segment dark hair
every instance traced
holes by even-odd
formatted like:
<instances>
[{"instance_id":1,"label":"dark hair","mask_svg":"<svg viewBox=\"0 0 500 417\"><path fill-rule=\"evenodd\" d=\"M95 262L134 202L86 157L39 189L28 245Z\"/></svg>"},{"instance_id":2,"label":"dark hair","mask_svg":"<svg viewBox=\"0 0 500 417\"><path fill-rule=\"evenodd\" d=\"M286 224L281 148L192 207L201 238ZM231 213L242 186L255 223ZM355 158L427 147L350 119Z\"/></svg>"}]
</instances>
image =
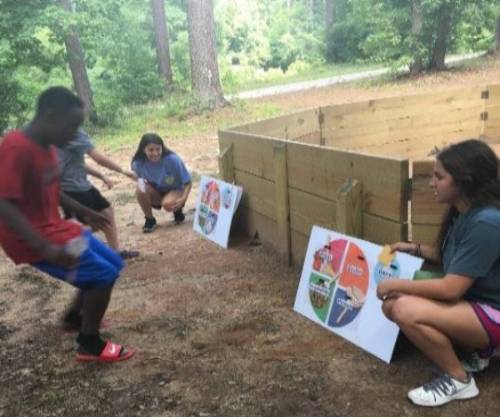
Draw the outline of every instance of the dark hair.
<instances>
[{"instance_id":1,"label":"dark hair","mask_svg":"<svg viewBox=\"0 0 500 417\"><path fill-rule=\"evenodd\" d=\"M49 88L43 92L41 94L38 99L35 118L39 117L48 111L53 110L57 112L65 112L76 107L83 108L83 101L67 88L59 86Z\"/></svg>"},{"instance_id":2,"label":"dark hair","mask_svg":"<svg viewBox=\"0 0 500 417\"><path fill-rule=\"evenodd\" d=\"M158 134L154 133L147 133L142 136L137 149L132 159L132 162L140 160L143 161L147 159L144 151L146 147L151 144L160 145L162 148L162 157L170 154L174 153L166 147L162 138Z\"/></svg>"},{"instance_id":3,"label":"dark hair","mask_svg":"<svg viewBox=\"0 0 500 417\"><path fill-rule=\"evenodd\" d=\"M498 159L494 151L485 143L476 139L470 139L451 145L441 151L437 156L443 167L452 177L455 184L463 196L472 208L488 206L494 206L500 209L500 181L498 178ZM445 215L441 227L439 235L439 247L442 252L445 241L449 228L459 214L457 209L452 206Z\"/></svg>"}]
</instances>

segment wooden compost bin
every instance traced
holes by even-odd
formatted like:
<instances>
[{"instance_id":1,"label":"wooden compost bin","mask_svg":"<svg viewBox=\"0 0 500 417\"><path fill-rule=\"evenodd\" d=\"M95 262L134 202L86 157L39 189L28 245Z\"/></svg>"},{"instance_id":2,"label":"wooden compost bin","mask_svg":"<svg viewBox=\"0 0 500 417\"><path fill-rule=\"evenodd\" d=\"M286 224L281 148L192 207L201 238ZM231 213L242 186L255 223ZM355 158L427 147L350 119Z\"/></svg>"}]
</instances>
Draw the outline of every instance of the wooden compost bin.
<instances>
[{"instance_id":1,"label":"wooden compost bin","mask_svg":"<svg viewBox=\"0 0 500 417\"><path fill-rule=\"evenodd\" d=\"M444 208L436 204L428 186L433 166L432 154L447 144L469 138L480 138L491 144L500 144L500 85L470 88L433 94L398 97L317 108L219 131L221 177L225 180L243 186L244 192L235 222L250 235L258 234L261 240L271 244L287 259L299 263L303 260L311 228L314 224L383 244L410 238L422 243L435 241Z\"/></svg>"}]
</instances>

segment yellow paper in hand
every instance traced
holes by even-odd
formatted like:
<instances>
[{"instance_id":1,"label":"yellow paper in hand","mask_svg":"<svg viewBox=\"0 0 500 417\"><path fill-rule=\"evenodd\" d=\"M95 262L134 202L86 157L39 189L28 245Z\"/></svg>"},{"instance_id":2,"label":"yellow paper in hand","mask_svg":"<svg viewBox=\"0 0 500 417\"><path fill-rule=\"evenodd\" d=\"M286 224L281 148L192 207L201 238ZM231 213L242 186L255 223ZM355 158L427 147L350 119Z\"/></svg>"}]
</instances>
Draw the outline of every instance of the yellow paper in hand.
<instances>
[{"instance_id":1,"label":"yellow paper in hand","mask_svg":"<svg viewBox=\"0 0 500 417\"><path fill-rule=\"evenodd\" d=\"M381 263L386 266L390 266L391 263L395 256L395 253L391 253L391 250L389 245L384 245L383 249L379 255L378 260Z\"/></svg>"}]
</instances>

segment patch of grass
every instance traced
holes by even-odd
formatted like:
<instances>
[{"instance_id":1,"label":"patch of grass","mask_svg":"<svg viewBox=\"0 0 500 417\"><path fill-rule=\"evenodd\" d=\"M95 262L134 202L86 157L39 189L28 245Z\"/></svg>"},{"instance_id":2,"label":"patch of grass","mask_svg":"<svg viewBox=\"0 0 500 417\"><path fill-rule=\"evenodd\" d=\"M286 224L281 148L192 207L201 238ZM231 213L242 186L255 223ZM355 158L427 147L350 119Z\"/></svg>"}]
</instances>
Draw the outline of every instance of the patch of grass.
<instances>
[{"instance_id":1,"label":"patch of grass","mask_svg":"<svg viewBox=\"0 0 500 417\"><path fill-rule=\"evenodd\" d=\"M284 112L279 106L270 104L250 101L235 100L229 106L212 111L207 111L196 114L191 107L181 111L181 106L174 111L168 99L167 102L161 101L153 102L147 105L133 106L124 109L124 117L119 126L93 129L90 133L97 143L104 145L106 149L113 151L120 148L131 148L130 153L133 153L143 134L147 132L156 132L165 139L167 143L187 137L198 135L202 136L215 131L248 122L276 116ZM185 104L190 103L190 99L186 96L180 100ZM177 115L172 116L172 111Z\"/></svg>"},{"instance_id":2,"label":"patch of grass","mask_svg":"<svg viewBox=\"0 0 500 417\"><path fill-rule=\"evenodd\" d=\"M293 83L331 77L382 68L383 64L371 63L321 64L309 65L304 63L296 68L291 67L286 73L279 69L273 69L266 71L242 71L241 75L236 74L234 78L236 79L231 85L225 86L226 93L235 93L249 90Z\"/></svg>"},{"instance_id":3,"label":"patch of grass","mask_svg":"<svg viewBox=\"0 0 500 417\"><path fill-rule=\"evenodd\" d=\"M114 196L111 199L114 205L122 206L132 202L135 202L136 198L134 193L129 191L130 192L125 191L127 192L122 192L118 193Z\"/></svg>"}]
</instances>

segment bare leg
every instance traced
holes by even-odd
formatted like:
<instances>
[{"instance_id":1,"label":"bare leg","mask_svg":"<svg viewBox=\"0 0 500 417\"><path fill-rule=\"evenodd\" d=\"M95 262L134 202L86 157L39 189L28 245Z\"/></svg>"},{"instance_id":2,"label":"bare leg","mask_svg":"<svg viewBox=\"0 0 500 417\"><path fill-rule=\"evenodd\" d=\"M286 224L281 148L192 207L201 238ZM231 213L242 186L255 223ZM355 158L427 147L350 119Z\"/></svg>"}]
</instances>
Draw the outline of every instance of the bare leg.
<instances>
[{"instance_id":1,"label":"bare leg","mask_svg":"<svg viewBox=\"0 0 500 417\"><path fill-rule=\"evenodd\" d=\"M118 250L119 248L119 243L117 230L113 207L110 206L101 212L103 214L108 218L109 222L109 227L103 230L104 234L105 234L106 240L111 248Z\"/></svg>"},{"instance_id":2,"label":"bare leg","mask_svg":"<svg viewBox=\"0 0 500 417\"><path fill-rule=\"evenodd\" d=\"M174 205L181 195L182 194L178 191L171 191L165 195L161 200L161 204L164 209L169 212L173 212L174 210Z\"/></svg>"},{"instance_id":3,"label":"bare leg","mask_svg":"<svg viewBox=\"0 0 500 417\"><path fill-rule=\"evenodd\" d=\"M64 314L62 318L62 328L67 331L80 330L82 323L82 318L81 313L83 306L83 291L78 289L75 295L73 300Z\"/></svg>"},{"instance_id":4,"label":"bare leg","mask_svg":"<svg viewBox=\"0 0 500 417\"><path fill-rule=\"evenodd\" d=\"M81 333L87 335L98 335L101 321L107 309L110 299L113 286L102 288L96 288L85 290L83 292L83 306L82 313L83 319Z\"/></svg>"},{"instance_id":5,"label":"bare leg","mask_svg":"<svg viewBox=\"0 0 500 417\"><path fill-rule=\"evenodd\" d=\"M467 374L457 356L453 347L453 342L472 348L479 349L486 348L489 343L489 338L469 303L462 301L455 303L445 303L414 296L404 295L395 299L384 302L383 310L390 320L394 321L413 344L421 350L428 358L449 375L459 380L467 380Z\"/></svg>"},{"instance_id":6,"label":"bare leg","mask_svg":"<svg viewBox=\"0 0 500 417\"><path fill-rule=\"evenodd\" d=\"M161 205L161 197L159 193L152 187L146 183L146 191L142 191L138 188L136 188L136 194L137 200L146 218L153 218L152 209L153 205Z\"/></svg>"}]
</instances>

